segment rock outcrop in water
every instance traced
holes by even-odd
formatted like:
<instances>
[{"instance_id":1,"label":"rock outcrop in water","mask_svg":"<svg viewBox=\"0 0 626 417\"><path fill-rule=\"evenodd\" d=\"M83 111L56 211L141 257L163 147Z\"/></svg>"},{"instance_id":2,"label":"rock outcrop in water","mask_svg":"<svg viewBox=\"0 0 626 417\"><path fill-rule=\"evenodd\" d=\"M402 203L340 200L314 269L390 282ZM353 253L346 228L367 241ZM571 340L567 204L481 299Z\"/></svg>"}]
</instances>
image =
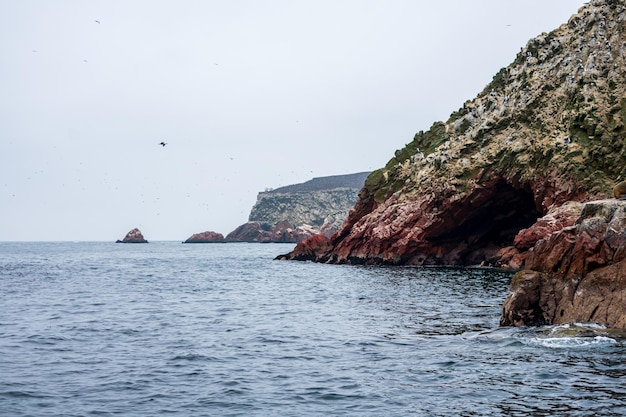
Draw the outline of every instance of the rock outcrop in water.
<instances>
[{"instance_id":1,"label":"rock outcrop in water","mask_svg":"<svg viewBox=\"0 0 626 417\"><path fill-rule=\"evenodd\" d=\"M182 243L220 243L225 241L224 236L220 233L212 231L205 231L205 232L194 234Z\"/></svg>"},{"instance_id":2,"label":"rock outcrop in water","mask_svg":"<svg viewBox=\"0 0 626 417\"><path fill-rule=\"evenodd\" d=\"M329 238L316 237L300 244L282 259L308 259L321 262L363 264L458 265L490 265L514 269L539 268L535 273L546 274L539 266L554 254L545 239L579 222L578 208L585 212L580 203L610 197L613 184L626 177L626 6L623 1L597 0L589 3L560 28L529 41L511 65L502 69L476 98L467 102L445 122L436 122L428 132L421 132L382 169L373 172L367 179L356 204L340 231ZM542 275L535 283L558 276L570 280L580 270L558 268L549 277ZM616 268L616 259L607 258L603 268ZM599 307L590 318L605 322ZM545 322L554 322L555 316L542 312ZM623 228L616 231L623 243L626 239ZM511 319L502 323L519 324L514 312ZM579 246L572 246L572 251L584 250ZM587 229L581 228L581 236L586 236ZM563 294L563 288L553 290ZM595 268L585 273L594 274Z\"/></svg>"},{"instance_id":3,"label":"rock outcrop in water","mask_svg":"<svg viewBox=\"0 0 626 417\"><path fill-rule=\"evenodd\" d=\"M316 178L301 184L297 184L259 193L257 200L251 211L248 222L240 226L226 236L226 241L267 242L282 242L297 243L318 233L322 233L329 236L338 230L357 200L359 191L363 185L368 172L352 174Z\"/></svg>"},{"instance_id":4,"label":"rock outcrop in water","mask_svg":"<svg viewBox=\"0 0 626 417\"><path fill-rule=\"evenodd\" d=\"M127 233L123 240L117 240L116 243L148 243L148 242L144 237L141 232L138 228L133 229Z\"/></svg>"}]
</instances>

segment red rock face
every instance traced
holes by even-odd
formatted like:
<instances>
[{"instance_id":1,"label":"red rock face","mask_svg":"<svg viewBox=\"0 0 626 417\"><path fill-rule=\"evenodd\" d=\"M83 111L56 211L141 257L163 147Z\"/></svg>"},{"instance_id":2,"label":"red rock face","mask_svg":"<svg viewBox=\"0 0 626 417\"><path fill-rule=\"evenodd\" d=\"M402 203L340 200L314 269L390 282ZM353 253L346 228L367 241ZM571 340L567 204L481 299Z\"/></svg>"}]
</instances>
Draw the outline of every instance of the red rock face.
<instances>
[{"instance_id":1,"label":"red rock face","mask_svg":"<svg viewBox=\"0 0 626 417\"><path fill-rule=\"evenodd\" d=\"M265 231L262 230L260 223L256 222L248 222L238 227L227 235L226 238L227 241L239 241L246 242L263 241Z\"/></svg>"},{"instance_id":2,"label":"red rock face","mask_svg":"<svg viewBox=\"0 0 626 417\"><path fill-rule=\"evenodd\" d=\"M198 234L194 234L183 243L219 243L224 242L224 238L222 234L212 231L206 231Z\"/></svg>"},{"instance_id":3,"label":"red rock face","mask_svg":"<svg viewBox=\"0 0 626 417\"><path fill-rule=\"evenodd\" d=\"M488 265L517 268L525 258L521 254L547 233L574 222L568 210L557 211L535 224L541 213L545 197L552 200L556 197L542 189L540 195L534 194L532 184L525 185L494 175L481 184L477 184L463 196L450 189L417 196L410 201L394 195L379 205L362 197L341 230L331 237L332 248L318 254L316 260L321 262L346 263L433 265ZM294 259L300 256L295 248Z\"/></svg>"},{"instance_id":4,"label":"red rock face","mask_svg":"<svg viewBox=\"0 0 626 417\"><path fill-rule=\"evenodd\" d=\"M123 240L119 240L115 243L148 243L148 241L144 239L144 238L142 234L139 229L135 228L130 231L127 234Z\"/></svg>"},{"instance_id":5,"label":"red rock face","mask_svg":"<svg viewBox=\"0 0 626 417\"><path fill-rule=\"evenodd\" d=\"M544 216L540 218L529 228L520 230L516 236L513 243L515 248L520 251L524 251L533 247L540 239L544 239L552 234L565 228L573 225L579 216L582 208L582 203L576 202L569 202L561 206L559 206L552 209Z\"/></svg>"},{"instance_id":6,"label":"red rock face","mask_svg":"<svg viewBox=\"0 0 626 417\"><path fill-rule=\"evenodd\" d=\"M331 244L330 239L322 234L317 234L297 244L294 253L297 253L297 258L289 257L286 255L280 255L275 259L282 260L314 261L318 258L319 254L331 249Z\"/></svg>"},{"instance_id":7,"label":"red rock face","mask_svg":"<svg viewBox=\"0 0 626 417\"><path fill-rule=\"evenodd\" d=\"M519 325L554 324L573 322L595 322L622 328L626 327L626 217L626 202L615 200L600 200L584 204L574 224L551 233L538 241L528 252L524 266L525 270L516 274L512 281L509 295L504 304L500 325Z\"/></svg>"}]
</instances>

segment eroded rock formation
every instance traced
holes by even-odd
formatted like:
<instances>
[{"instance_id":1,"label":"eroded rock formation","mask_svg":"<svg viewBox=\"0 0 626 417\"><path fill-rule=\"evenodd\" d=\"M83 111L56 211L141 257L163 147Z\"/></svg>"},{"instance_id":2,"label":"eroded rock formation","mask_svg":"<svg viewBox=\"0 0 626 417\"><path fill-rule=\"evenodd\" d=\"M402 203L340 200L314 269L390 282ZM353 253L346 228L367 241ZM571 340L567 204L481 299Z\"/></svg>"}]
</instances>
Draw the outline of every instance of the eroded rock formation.
<instances>
[{"instance_id":1,"label":"eroded rock formation","mask_svg":"<svg viewBox=\"0 0 626 417\"><path fill-rule=\"evenodd\" d=\"M127 233L123 240L117 240L116 243L148 243L148 242L144 237L141 232L138 228L133 229Z\"/></svg>"}]
</instances>

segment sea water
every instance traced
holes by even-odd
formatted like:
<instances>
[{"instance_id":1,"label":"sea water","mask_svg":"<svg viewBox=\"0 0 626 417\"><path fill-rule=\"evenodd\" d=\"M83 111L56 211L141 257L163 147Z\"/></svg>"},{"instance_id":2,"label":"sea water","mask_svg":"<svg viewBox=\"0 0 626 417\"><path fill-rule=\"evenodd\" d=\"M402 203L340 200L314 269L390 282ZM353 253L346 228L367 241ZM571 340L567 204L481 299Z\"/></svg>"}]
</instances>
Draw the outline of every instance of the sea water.
<instances>
[{"instance_id":1,"label":"sea water","mask_svg":"<svg viewBox=\"0 0 626 417\"><path fill-rule=\"evenodd\" d=\"M626 339L622 333L600 326L582 323L534 328L498 328L498 320L512 273L481 269L343 266L272 260L277 255L292 250L293 244L182 244L178 242L152 242L148 244L94 243L0 243L0 416L546 416L626 415Z\"/></svg>"}]
</instances>

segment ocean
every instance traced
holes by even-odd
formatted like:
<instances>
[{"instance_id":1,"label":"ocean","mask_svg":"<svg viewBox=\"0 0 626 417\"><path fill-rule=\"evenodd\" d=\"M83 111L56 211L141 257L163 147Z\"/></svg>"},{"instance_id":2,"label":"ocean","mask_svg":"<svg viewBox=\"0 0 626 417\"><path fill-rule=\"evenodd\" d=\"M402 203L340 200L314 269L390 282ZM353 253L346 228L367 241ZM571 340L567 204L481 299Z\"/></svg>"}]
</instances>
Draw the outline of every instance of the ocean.
<instances>
[{"instance_id":1,"label":"ocean","mask_svg":"<svg viewBox=\"0 0 626 417\"><path fill-rule=\"evenodd\" d=\"M486 269L348 266L272 260L277 255L290 251L293 244L182 244L178 242L152 242L148 244L118 244L106 242L0 243L0 416L279 416L626 416L626 334L594 324L579 323L533 328L498 328L501 305L507 294L511 273Z\"/></svg>"}]
</instances>

